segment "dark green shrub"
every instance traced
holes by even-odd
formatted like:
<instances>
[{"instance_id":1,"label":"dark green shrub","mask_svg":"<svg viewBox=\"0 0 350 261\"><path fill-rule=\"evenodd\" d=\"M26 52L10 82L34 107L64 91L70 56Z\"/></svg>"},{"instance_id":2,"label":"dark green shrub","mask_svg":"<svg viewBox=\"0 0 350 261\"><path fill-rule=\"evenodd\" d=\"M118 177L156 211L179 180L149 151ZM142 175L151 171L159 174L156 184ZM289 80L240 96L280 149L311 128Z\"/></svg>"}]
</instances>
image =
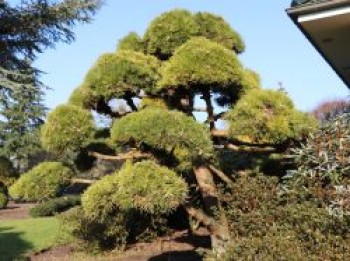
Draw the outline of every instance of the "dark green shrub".
<instances>
[{"instance_id":1,"label":"dark green shrub","mask_svg":"<svg viewBox=\"0 0 350 261\"><path fill-rule=\"evenodd\" d=\"M346 216L339 218L330 215L327 209L320 203L325 197L322 191L316 189L306 197L284 193L279 184L278 178L259 175L242 175L237 176L234 185L222 196L225 200L225 207L234 240L227 248L227 252L218 260L337 260L347 260L350 256L350 239L348 235L350 231L350 218Z\"/></svg>"},{"instance_id":2,"label":"dark green shrub","mask_svg":"<svg viewBox=\"0 0 350 261\"><path fill-rule=\"evenodd\" d=\"M6 194L2 192L0 192L0 209L2 209L6 208L8 202L8 198Z\"/></svg>"},{"instance_id":3,"label":"dark green shrub","mask_svg":"<svg viewBox=\"0 0 350 261\"><path fill-rule=\"evenodd\" d=\"M45 162L38 165L28 172L24 174L10 187L9 192L10 196L15 200L34 201L44 201L58 196L62 193L63 189L69 185L70 179L73 175L73 171L59 162Z\"/></svg>"},{"instance_id":4,"label":"dark green shrub","mask_svg":"<svg viewBox=\"0 0 350 261\"><path fill-rule=\"evenodd\" d=\"M1 182L4 186L8 187L12 185L18 177L18 176L15 170L11 161L3 157L0 157L0 184Z\"/></svg>"},{"instance_id":5,"label":"dark green shrub","mask_svg":"<svg viewBox=\"0 0 350 261\"><path fill-rule=\"evenodd\" d=\"M40 217L53 216L62 212L66 211L71 208L73 207L81 204L80 196L67 196L65 197L55 198L39 204L32 208L30 210L29 214L33 217Z\"/></svg>"}]
</instances>

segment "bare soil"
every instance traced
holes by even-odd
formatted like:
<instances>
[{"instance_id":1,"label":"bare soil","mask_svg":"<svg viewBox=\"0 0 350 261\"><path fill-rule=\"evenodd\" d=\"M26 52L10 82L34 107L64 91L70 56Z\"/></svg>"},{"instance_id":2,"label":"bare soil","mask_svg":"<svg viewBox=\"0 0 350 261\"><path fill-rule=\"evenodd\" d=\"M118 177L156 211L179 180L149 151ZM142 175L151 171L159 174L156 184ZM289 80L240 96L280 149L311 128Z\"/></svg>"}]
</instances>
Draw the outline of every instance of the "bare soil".
<instances>
[{"instance_id":1,"label":"bare soil","mask_svg":"<svg viewBox=\"0 0 350 261\"><path fill-rule=\"evenodd\" d=\"M11 220L25 219L30 217L29 214L29 209L33 207L36 204L26 204L10 202L9 203L6 209L4 209L0 210L0 221Z\"/></svg>"},{"instance_id":2,"label":"bare soil","mask_svg":"<svg viewBox=\"0 0 350 261\"><path fill-rule=\"evenodd\" d=\"M69 261L73 260L96 261L110 261L114 260L119 261L194 261L201 261L202 259L200 252L204 252L210 248L210 237L205 229L199 231L194 235L187 230L177 231L170 236L158 238L156 241L148 243L142 243L131 245L124 252L120 253L111 252L107 253L102 256L88 256L85 254L77 252L75 247L72 245L59 246L39 253L34 253L28 256L28 259L34 261Z\"/></svg>"}]
</instances>

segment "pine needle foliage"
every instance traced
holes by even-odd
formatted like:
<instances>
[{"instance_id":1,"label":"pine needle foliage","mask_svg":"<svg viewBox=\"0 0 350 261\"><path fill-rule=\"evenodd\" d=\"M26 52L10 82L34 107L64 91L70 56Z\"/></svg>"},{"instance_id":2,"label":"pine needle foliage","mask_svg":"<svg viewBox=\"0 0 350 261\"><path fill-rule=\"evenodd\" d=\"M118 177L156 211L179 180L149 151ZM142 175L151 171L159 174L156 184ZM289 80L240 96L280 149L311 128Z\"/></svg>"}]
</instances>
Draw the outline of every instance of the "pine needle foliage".
<instances>
[{"instance_id":1,"label":"pine needle foliage","mask_svg":"<svg viewBox=\"0 0 350 261\"><path fill-rule=\"evenodd\" d=\"M237 53L243 53L245 50L245 45L243 40L239 34L231 28L231 26L221 17L210 13L204 12L199 12L194 15L195 20L199 26L199 36L203 36L210 40L214 41L231 50L233 50Z\"/></svg>"},{"instance_id":2,"label":"pine needle foliage","mask_svg":"<svg viewBox=\"0 0 350 261\"><path fill-rule=\"evenodd\" d=\"M46 123L41 130L41 139L43 146L46 150L54 153L60 155L70 151L73 152L78 150L88 144L89 141L93 138L94 132L94 123L93 118L90 112L73 105L60 105L48 115Z\"/></svg>"},{"instance_id":3,"label":"pine needle foliage","mask_svg":"<svg viewBox=\"0 0 350 261\"><path fill-rule=\"evenodd\" d=\"M168 62L162 67L162 78L159 84L159 88L172 88L181 87L196 89L204 88L210 86L223 89L228 88L234 88L239 89L238 87L242 82L244 70L236 54L221 45L202 37L197 38L193 38L178 48Z\"/></svg>"},{"instance_id":4,"label":"pine needle foliage","mask_svg":"<svg viewBox=\"0 0 350 261\"><path fill-rule=\"evenodd\" d=\"M134 95L138 95L141 90L151 93L152 92L159 77L158 70L160 63L155 57L132 51L126 50L121 50L120 52L105 54L100 57L96 63L90 70L86 76L84 84L93 91L104 97L108 100L115 98L133 97Z\"/></svg>"},{"instance_id":5,"label":"pine needle foliage","mask_svg":"<svg viewBox=\"0 0 350 261\"><path fill-rule=\"evenodd\" d=\"M87 216L96 219L104 217L116 209L124 211L136 210L150 214L164 214L175 210L178 206L186 201L188 190L187 185L183 179L179 177L176 173L151 161L143 161L133 165L127 162L122 169L114 174L105 177L101 180L89 187L82 197L82 205Z\"/></svg>"},{"instance_id":6,"label":"pine needle foliage","mask_svg":"<svg viewBox=\"0 0 350 261\"><path fill-rule=\"evenodd\" d=\"M45 162L38 165L32 169L28 172L22 175L9 189L9 193L12 198L16 200L22 200L31 202L42 201L57 197L68 184L69 186L70 179L73 175L73 171L59 162Z\"/></svg>"},{"instance_id":7,"label":"pine needle foliage","mask_svg":"<svg viewBox=\"0 0 350 261\"><path fill-rule=\"evenodd\" d=\"M130 33L118 41L117 51L126 50L144 53L145 51L145 44L142 38L135 32L130 32Z\"/></svg>"},{"instance_id":8,"label":"pine needle foliage","mask_svg":"<svg viewBox=\"0 0 350 261\"><path fill-rule=\"evenodd\" d=\"M198 123L192 118L178 111L170 111L157 108L149 108L129 115L119 120L115 121L111 131L111 138L117 144L128 144L133 145L141 149L151 148L156 151L161 151L167 155L173 155L183 167L187 168L197 161L209 160L213 155L213 147L207 127L202 124Z\"/></svg>"},{"instance_id":9,"label":"pine needle foliage","mask_svg":"<svg viewBox=\"0 0 350 261\"><path fill-rule=\"evenodd\" d=\"M183 44L188 40L198 34L199 26L194 19L192 13L186 10L178 9L177 9L164 13L153 20L150 24L144 36L144 40L146 44L146 49L147 53L154 55L160 59L163 60L167 59L174 53L175 49Z\"/></svg>"},{"instance_id":10,"label":"pine needle foliage","mask_svg":"<svg viewBox=\"0 0 350 261\"><path fill-rule=\"evenodd\" d=\"M293 103L286 93L280 90L269 90L255 89L245 94L230 111L226 113L225 118L230 124L229 130L231 138L239 138L244 136L249 137L252 143L281 144L289 140L293 140L298 139L306 135L317 126L316 120L311 116L306 113L301 112L295 109Z\"/></svg>"}]
</instances>

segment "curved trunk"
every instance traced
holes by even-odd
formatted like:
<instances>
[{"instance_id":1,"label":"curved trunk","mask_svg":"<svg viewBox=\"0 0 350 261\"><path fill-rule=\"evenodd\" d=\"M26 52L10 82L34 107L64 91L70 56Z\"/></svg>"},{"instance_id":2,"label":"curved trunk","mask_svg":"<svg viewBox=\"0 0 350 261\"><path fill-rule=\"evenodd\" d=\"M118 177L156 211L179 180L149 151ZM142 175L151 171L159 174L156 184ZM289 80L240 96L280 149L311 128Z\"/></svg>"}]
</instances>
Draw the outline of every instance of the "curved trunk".
<instances>
[{"instance_id":1,"label":"curved trunk","mask_svg":"<svg viewBox=\"0 0 350 261\"><path fill-rule=\"evenodd\" d=\"M202 165L194 167L194 173L202 196L206 215L215 220L216 224L215 226L208 226L211 233L212 246L214 250L218 253L223 253L227 244L230 240L230 234L227 219L225 215L222 210L220 202L218 196L218 192L215 184L213 178L212 174L210 170L207 166Z\"/></svg>"}]
</instances>

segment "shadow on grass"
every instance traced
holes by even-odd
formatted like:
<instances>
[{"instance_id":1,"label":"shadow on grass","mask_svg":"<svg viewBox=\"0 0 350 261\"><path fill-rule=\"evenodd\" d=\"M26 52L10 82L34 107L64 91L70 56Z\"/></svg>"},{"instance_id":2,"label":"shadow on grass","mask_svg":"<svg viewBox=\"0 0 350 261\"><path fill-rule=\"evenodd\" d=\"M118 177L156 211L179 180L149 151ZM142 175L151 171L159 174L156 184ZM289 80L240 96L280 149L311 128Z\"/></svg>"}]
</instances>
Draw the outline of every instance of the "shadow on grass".
<instances>
[{"instance_id":1,"label":"shadow on grass","mask_svg":"<svg viewBox=\"0 0 350 261\"><path fill-rule=\"evenodd\" d=\"M0 259L1 261L5 261L24 260L23 255L24 254L33 248L32 244L22 239L21 236L24 233L16 232L12 232L10 231L14 228L12 227L2 227L4 228L0 228Z\"/></svg>"}]
</instances>

